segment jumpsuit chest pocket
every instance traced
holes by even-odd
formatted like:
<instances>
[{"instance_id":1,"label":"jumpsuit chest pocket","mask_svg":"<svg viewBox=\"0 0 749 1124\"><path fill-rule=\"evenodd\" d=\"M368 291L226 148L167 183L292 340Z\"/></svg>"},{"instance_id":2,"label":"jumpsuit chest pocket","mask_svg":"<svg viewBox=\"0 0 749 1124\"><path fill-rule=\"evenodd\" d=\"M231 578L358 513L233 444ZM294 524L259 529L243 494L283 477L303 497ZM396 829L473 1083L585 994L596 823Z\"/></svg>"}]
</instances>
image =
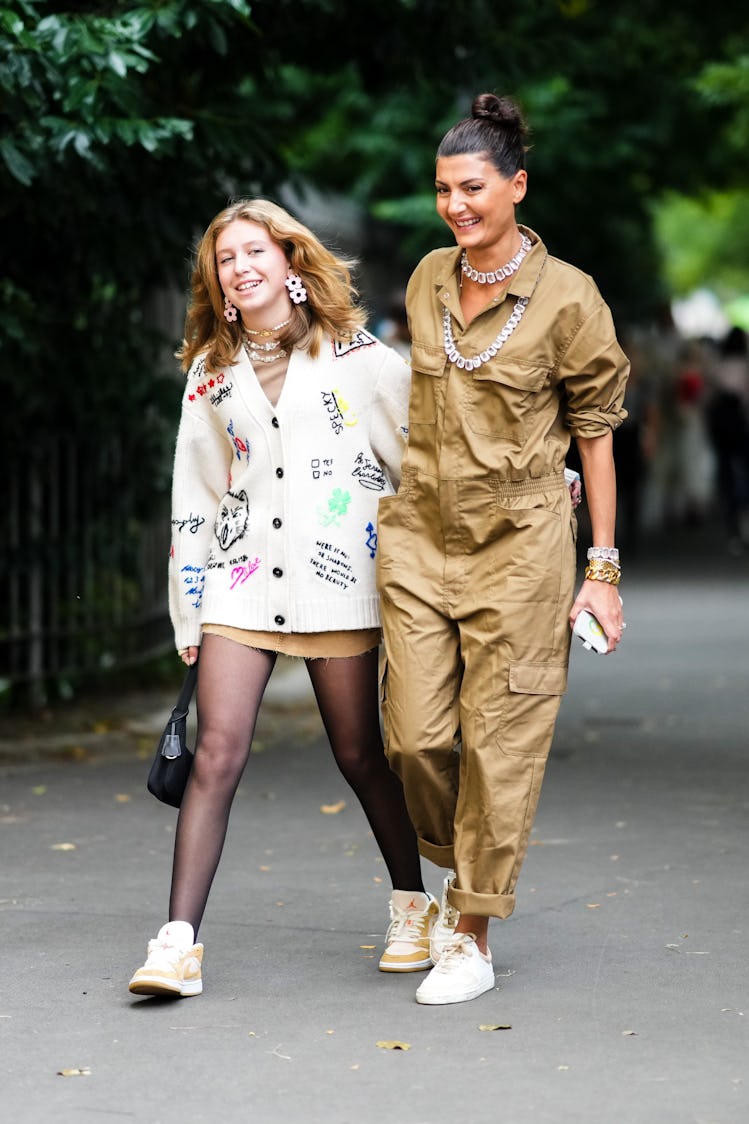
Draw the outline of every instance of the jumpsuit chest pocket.
<instances>
[{"instance_id":1,"label":"jumpsuit chest pocket","mask_svg":"<svg viewBox=\"0 0 749 1124\"><path fill-rule=\"evenodd\" d=\"M411 352L411 361L412 375L409 408L409 426L422 425L435 425L438 416L439 406L444 395L444 376L446 361L444 350L413 341Z\"/></svg>"},{"instance_id":2,"label":"jumpsuit chest pocket","mask_svg":"<svg viewBox=\"0 0 749 1124\"><path fill-rule=\"evenodd\" d=\"M520 447L525 444L528 422L539 409L542 389L550 382L548 371L514 362L507 362L501 364L487 364L470 374L465 396L467 424L475 434L499 438Z\"/></svg>"}]
</instances>

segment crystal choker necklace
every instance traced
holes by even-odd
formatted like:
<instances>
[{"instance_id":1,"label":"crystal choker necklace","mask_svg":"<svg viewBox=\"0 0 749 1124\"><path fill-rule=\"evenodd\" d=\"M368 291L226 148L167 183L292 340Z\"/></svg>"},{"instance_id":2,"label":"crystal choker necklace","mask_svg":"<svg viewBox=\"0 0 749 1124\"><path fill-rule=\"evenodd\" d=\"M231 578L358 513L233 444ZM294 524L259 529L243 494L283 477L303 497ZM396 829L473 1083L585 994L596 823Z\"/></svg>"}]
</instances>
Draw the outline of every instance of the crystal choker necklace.
<instances>
[{"instance_id":1,"label":"crystal choker necklace","mask_svg":"<svg viewBox=\"0 0 749 1124\"><path fill-rule=\"evenodd\" d=\"M467 251L463 250L461 257L461 270L471 280L479 284L493 284L510 277L516 272L532 245L527 235L521 233L521 248L509 262L495 270L487 272L478 271L472 267L468 261Z\"/></svg>"}]
</instances>

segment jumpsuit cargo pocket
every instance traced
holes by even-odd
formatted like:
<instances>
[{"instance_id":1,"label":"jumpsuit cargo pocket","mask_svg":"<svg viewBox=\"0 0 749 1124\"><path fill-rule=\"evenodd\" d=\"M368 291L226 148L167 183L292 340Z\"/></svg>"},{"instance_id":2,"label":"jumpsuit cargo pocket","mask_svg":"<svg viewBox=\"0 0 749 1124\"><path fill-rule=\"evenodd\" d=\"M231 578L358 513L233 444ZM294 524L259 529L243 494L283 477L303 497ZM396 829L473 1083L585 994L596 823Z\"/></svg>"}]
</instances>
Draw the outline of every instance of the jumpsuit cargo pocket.
<instances>
[{"instance_id":1,"label":"jumpsuit cargo pocket","mask_svg":"<svg viewBox=\"0 0 749 1124\"><path fill-rule=\"evenodd\" d=\"M521 448L525 441L528 417L534 415L538 407L537 396L548 381L548 372L535 368L530 368L518 363L508 362L499 367L489 364L473 372L466 398L466 416L468 425L475 434L500 438Z\"/></svg>"},{"instance_id":2,"label":"jumpsuit cargo pocket","mask_svg":"<svg viewBox=\"0 0 749 1124\"><path fill-rule=\"evenodd\" d=\"M508 691L505 697L497 739L500 750L507 755L547 757L561 700L567 686L567 667L512 663L509 668Z\"/></svg>"},{"instance_id":3,"label":"jumpsuit cargo pocket","mask_svg":"<svg viewBox=\"0 0 749 1124\"><path fill-rule=\"evenodd\" d=\"M398 492L393 495L382 497L379 501L376 521L378 541L375 565L378 572L383 565L393 568L403 552L408 552L408 541L403 536L403 532L411 530L414 522L413 481L412 475L405 471Z\"/></svg>"},{"instance_id":4,"label":"jumpsuit cargo pocket","mask_svg":"<svg viewBox=\"0 0 749 1124\"><path fill-rule=\"evenodd\" d=\"M411 353L412 376L409 409L409 427L426 424L432 425L436 423L438 412L438 397L444 394L443 379L446 361L444 350L413 342Z\"/></svg>"}]
</instances>

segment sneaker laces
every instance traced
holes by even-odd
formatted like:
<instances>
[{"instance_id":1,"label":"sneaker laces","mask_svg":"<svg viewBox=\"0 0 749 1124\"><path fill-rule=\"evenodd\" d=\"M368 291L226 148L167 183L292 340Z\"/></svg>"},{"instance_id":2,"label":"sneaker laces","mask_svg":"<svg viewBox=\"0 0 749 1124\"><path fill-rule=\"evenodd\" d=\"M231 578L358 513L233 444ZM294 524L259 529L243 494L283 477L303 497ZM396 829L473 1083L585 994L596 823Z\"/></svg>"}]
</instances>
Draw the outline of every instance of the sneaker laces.
<instances>
[{"instance_id":1,"label":"sneaker laces","mask_svg":"<svg viewBox=\"0 0 749 1124\"><path fill-rule=\"evenodd\" d=\"M390 902L391 923L388 928L385 939L386 945L396 941L403 941L413 943L417 943L424 935L418 923L425 915L426 911L402 909Z\"/></svg>"},{"instance_id":2,"label":"sneaker laces","mask_svg":"<svg viewBox=\"0 0 749 1124\"><path fill-rule=\"evenodd\" d=\"M458 933L445 947L435 968L443 969L449 966L450 961L453 961L461 957L471 958L471 951L467 946L469 941L475 943L476 939L475 934L469 933Z\"/></svg>"},{"instance_id":3,"label":"sneaker laces","mask_svg":"<svg viewBox=\"0 0 749 1124\"><path fill-rule=\"evenodd\" d=\"M148 955L144 967L151 969L174 969L187 951L171 944L155 939L148 943Z\"/></svg>"}]
</instances>

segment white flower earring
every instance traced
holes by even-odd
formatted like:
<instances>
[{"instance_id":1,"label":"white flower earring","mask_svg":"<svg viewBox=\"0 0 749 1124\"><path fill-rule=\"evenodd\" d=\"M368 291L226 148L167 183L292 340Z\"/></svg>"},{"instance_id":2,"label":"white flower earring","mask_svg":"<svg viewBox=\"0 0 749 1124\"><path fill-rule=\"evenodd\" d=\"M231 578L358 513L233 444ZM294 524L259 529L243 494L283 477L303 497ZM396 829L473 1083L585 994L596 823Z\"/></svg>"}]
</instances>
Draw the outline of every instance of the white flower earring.
<instances>
[{"instance_id":1,"label":"white flower earring","mask_svg":"<svg viewBox=\"0 0 749 1124\"><path fill-rule=\"evenodd\" d=\"M225 295L224 302L224 309L223 314L227 322L232 323L237 321L237 309L231 302L229 298Z\"/></svg>"},{"instance_id":2,"label":"white flower earring","mask_svg":"<svg viewBox=\"0 0 749 1124\"><path fill-rule=\"evenodd\" d=\"M295 304L298 304L307 301L307 292L300 276L294 273L290 273L285 280L285 284L288 290L291 301Z\"/></svg>"}]
</instances>

